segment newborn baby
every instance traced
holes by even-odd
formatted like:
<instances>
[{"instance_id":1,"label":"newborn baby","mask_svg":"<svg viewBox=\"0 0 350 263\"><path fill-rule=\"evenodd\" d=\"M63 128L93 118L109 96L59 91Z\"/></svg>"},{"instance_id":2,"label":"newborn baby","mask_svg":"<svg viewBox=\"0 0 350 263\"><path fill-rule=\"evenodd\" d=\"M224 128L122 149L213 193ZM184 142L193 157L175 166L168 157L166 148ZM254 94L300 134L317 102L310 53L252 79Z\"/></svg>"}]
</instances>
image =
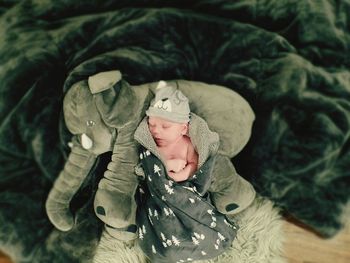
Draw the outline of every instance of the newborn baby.
<instances>
[{"instance_id":1,"label":"newborn baby","mask_svg":"<svg viewBox=\"0 0 350 263\"><path fill-rule=\"evenodd\" d=\"M151 134L157 146L158 150L165 161L165 165L169 176L175 181L178 182L186 180L196 171L198 162L198 156L191 142L190 138L186 135L188 130L188 122L176 122L162 118L153 116L149 116L148 121L148 126Z\"/></svg>"},{"instance_id":2,"label":"newborn baby","mask_svg":"<svg viewBox=\"0 0 350 263\"><path fill-rule=\"evenodd\" d=\"M140 247L151 262L166 263L184 262L212 258L222 253L225 249L229 248L236 234L237 226L224 215L219 212L211 202L208 190L211 184L213 169L219 143L219 138L218 134L210 130L204 119L190 112L189 102L186 96L178 89L164 82L160 81L155 92L155 96L146 112L146 116L139 125L135 132L134 138L140 143L140 167L143 171L144 180L140 182L138 199L137 222Z\"/></svg>"}]
</instances>

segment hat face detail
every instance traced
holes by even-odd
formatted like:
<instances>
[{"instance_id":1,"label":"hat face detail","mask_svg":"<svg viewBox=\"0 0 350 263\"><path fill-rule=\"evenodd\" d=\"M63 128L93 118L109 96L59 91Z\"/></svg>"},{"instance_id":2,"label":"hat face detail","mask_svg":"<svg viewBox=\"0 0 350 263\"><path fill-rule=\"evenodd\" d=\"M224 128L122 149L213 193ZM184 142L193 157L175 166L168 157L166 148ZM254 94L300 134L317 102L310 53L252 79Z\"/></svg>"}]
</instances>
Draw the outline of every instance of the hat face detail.
<instances>
[{"instance_id":1,"label":"hat face detail","mask_svg":"<svg viewBox=\"0 0 350 263\"><path fill-rule=\"evenodd\" d=\"M189 122L190 111L188 99L181 91L177 89L173 86L164 81L160 81L157 86L156 91L155 98L151 102L150 106L146 112L146 115L149 116L159 117L173 122L181 123L185 123Z\"/></svg>"},{"instance_id":2,"label":"hat face detail","mask_svg":"<svg viewBox=\"0 0 350 263\"><path fill-rule=\"evenodd\" d=\"M156 108L170 112L172 112L172 107L171 102L168 98L164 98L164 99L159 100L155 103L153 107Z\"/></svg>"}]
</instances>

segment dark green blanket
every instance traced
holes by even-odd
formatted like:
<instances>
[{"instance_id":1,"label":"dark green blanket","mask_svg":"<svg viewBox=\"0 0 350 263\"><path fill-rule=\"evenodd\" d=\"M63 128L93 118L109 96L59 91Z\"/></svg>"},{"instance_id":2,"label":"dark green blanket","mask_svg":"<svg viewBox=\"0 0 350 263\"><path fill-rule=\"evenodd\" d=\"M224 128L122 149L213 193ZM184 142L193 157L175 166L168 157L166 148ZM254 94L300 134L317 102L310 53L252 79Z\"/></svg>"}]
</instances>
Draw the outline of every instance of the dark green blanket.
<instances>
[{"instance_id":1,"label":"dark green blanket","mask_svg":"<svg viewBox=\"0 0 350 263\"><path fill-rule=\"evenodd\" d=\"M45 214L44 202L54 179L62 168L68 151L67 142L71 139L62 119L62 100L65 92L76 82L98 72L119 69L130 84L138 84L165 79L189 79L226 86L238 92L248 100L256 114L252 137L248 145L233 161L239 173L253 183L259 193L270 198L287 212L325 236L331 236L338 232L348 215L350 178L350 34L350 5L349 1L275 0L248 1L199 0L177 1L163 0L137 1L77 1L73 0L23 1L0 1L0 208L0 247L18 258L18 262L87 262L94 250L102 226L93 213L92 202L97 183L108 161L108 153L101 158L73 201L72 209L77 212L77 225L70 233L61 233L53 229Z\"/></svg>"}]
</instances>

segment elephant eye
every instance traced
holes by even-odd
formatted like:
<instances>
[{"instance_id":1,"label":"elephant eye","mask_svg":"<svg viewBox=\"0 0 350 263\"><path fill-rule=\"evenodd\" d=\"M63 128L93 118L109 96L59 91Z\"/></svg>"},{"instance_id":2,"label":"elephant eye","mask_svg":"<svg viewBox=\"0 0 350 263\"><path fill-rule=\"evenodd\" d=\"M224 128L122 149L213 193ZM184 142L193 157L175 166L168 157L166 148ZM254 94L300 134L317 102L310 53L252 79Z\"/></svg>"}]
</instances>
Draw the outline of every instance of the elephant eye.
<instances>
[{"instance_id":1,"label":"elephant eye","mask_svg":"<svg viewBox=\"0 0 350 263\"><path fill-rule=\"evenodd\" d=\"M87 126L90 127L95 126L95 121L91 120L87 120L86 123Z\"/></svg>"}]
</instances>

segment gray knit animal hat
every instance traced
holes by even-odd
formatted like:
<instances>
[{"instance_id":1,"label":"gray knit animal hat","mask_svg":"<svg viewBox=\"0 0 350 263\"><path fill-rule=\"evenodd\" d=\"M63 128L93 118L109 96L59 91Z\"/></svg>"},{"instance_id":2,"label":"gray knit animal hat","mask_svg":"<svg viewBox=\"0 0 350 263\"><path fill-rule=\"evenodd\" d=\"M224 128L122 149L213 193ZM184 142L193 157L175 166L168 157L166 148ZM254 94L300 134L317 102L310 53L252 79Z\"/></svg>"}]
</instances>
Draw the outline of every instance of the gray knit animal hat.
<instances>
[{"instance_id":1,"label":"gray knit animal hat","mask_svg":"<svg viewBox=\"0 0 350 263\"><path fill-rule=\"evenodd\" d=\"M180 123L185 123L189 122L190 118L190 109L188 99L181 91L170 85L164 81L159 81L156 90L155 98L151 102L150 106L146 112L146 115L149 116L159 117L173 122Z\"/></svg>"}]
</instances>

